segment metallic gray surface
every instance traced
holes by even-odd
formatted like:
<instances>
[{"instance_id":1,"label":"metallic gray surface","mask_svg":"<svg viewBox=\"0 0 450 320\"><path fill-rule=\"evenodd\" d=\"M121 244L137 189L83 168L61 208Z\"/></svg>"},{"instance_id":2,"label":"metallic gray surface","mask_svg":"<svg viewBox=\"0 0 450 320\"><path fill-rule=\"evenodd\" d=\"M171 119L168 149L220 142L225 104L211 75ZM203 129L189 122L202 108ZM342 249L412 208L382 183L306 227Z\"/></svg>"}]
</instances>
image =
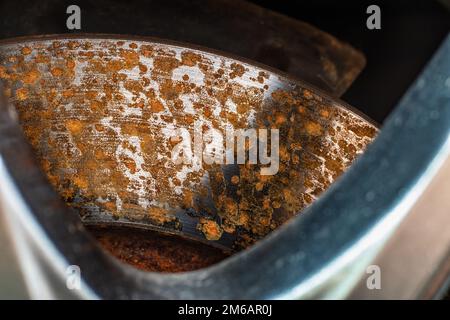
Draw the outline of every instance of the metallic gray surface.
<instances>
[{"instance_id":1,"label":"metallic gray surface","mask_svg":"<svg viewBox=\"0 0 450 320\"><path fill-rule=\"evenodd\" d=\"M367 284L370 274L363 278L351 294L350 298L367 299L405 299L418 298L422 299L439 298L444 294L447 287L445 281L450 279L450 215L450 198L448 194L450 187L450 157L445 162L419 197L406 218L401 223L371 263L379 267L380 275L380 288L376 290L367 290Z\"/></svg>"}]
</instances>

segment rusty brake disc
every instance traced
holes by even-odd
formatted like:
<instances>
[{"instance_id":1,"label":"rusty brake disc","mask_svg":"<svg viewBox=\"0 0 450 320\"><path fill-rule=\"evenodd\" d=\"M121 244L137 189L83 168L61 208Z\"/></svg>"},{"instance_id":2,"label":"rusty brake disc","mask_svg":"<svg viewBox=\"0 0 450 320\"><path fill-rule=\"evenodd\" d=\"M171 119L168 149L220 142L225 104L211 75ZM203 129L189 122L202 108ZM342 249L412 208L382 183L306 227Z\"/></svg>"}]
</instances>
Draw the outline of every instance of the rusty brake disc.
<instances>
[{"instance_id":1,"label":"rusty brake disc","mask_svg":"<svg viewBox=\"0 0 450 320\"><path fill-rule=\"evenodd\" d=\"M0 41L0 78L5 84L5 93L16 108L25 134L35 151L38 160L50 183L70 207L75 208L86 225L129 225L177 234L232 251L248 247L297 214L317 198L348 167L373 139L377 131L373 123L342 102L299 80L267 67L209 50L151 38L96 35L75 35L71 36L44 36ZM178 140L177 129L183 128L190 132L214 129L224 134L229 127L235 129L279 129L279 169L275 175L261 175L261 164L217 165L174 164L171 151Z\"/></svg>"}]
</instances>

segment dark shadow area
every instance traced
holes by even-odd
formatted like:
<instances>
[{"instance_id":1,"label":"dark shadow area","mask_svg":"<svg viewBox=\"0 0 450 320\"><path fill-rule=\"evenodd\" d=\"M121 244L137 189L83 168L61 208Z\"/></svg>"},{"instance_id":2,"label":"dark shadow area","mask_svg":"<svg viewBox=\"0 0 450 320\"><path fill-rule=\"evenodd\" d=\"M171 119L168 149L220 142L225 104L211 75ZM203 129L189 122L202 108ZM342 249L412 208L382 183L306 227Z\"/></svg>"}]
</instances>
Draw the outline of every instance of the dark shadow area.
<instances>
[{"instance_id":1,"label":"dark shadow area","mask_svg":"<svg viewBox=\"0 0 450 320\"><path fill-rule=\"evenodd\" d=\"M437 48L450 29L450 15L444 5L437 1L431 0L381 0L339 1L327 0L311 1L267 0L259 1L255 0L254 3L294 18L308 22L346 42L363 52L366 57L367 63L366 67L350 88L344 95L342 99L365 113L378 122L382 122L418 75ZM366 8L374 3L381 8L381 30L368 30L366 26Z\"/></svg>"}]
</instances>

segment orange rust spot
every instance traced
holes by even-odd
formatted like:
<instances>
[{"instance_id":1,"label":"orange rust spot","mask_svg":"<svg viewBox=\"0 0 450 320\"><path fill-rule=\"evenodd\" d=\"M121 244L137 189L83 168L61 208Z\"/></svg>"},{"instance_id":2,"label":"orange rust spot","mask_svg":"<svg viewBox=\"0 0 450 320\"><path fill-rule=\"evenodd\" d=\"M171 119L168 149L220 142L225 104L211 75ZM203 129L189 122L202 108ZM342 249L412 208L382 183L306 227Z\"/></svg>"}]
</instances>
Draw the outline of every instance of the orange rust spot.
<instances>
[{"instance_id":1,"label":"orange rust spot","mask_svg":"<svg viewBox=\"0 0 450 320\"><path fill-rule=\"evenodd\" d=\"M56 68L52 68L50 72L51 72L51 74L55 77L59 77L63 75L63 70L61 68L55 67Z\"/></svg>"},{"instance_id":2,"label":"orange rust spot","mask_svg":"<svg viewBox=\"0 0 450 320\"><path fill-rule=\"evenodd\" d=\"M112 60L107 63L107 69L112 72L116 72L122 69L123 68L123 64L122 61L118 60Z\"/></svg>"},{"instance_id":3,"label":"orange rust spot","mask_svg":"<svg viewBox=\"0 0 450 320\"><path fill-rule=\"evenodd\" d=\"M309 90L305 89L303 91L303 95L307 100L308 98L308 100L313 98L313 95Z\"/></svg>"},{"instance_id":4,"label":"orange rust spot","mask_svg":"<svg viewBox=\"0 0 450 320\"><path fill-rule=\"evenodd\" d=\"M6 70L8 69L4 68L6 67L0 66L0 78L4 79L8 79L10 76L8 75Z\"/></svg>"},{"instance_id":5,"label":"orange rust spot","mask_svg":"<svg viewBox=\"0 0 450 320\"><path fill-rule=\"evenodd\" d=\"M232 63L230 67L231 67L232 72L230 74L230 78L232 79L236 77L241 77L245 72L245 68L243 65L236 63Z\"/></svg>"},{"instance_id":6,"label":"orange rust spot","mask_svg":"<svg viewBox=\"0 0 450 320\"><path fill-rule=\"evenodd\" d=\"M376 129L372 127L359 125L353 125L353 124L348 126L348 129L356 134L361 137L373 137L376 133Z\"/></svg>"},{"instance_id":7,"label":"orange rust spot","mask_svg":"<svg viewBox=\"0 0 450 320\"><path fill-rule=\"evenodd\" d=\"M77 49L80 45L81 44L77 41L69 41L68 44L68 48L70 48L72 50Z\"/></svg>"},{"instance_id":8,"label":"orange rust spot","mask_svg":"<svg viewBox=\"0 0 450 320\"><path fill-rule=\"evenodd\" d=\"M21 88L16 90L16 95L18 99L18 100L22 101L27 99L28 97L28 90L25 88Z\"/></svg>"},{"instance_id":9,"label":"orange rust spot","mask_svg":"<svg viewBox=\"0 0 450 320\"><path fill-rule=\"evenodd\" d=\"M83 127L83 125L81 121L73 119L74 120L67 120L65 123L66 127L72 134L77 135L82 131Z\"/></svg>"},{"instance_id":10,"label":"orange rust spot","mask_svg":"<svg viewBox=\"0 0 450 320\"><path fill-rule=\"evenodd\" d=\"M322 131L322 128L320 124L313 122L310 121L305 124L305 128L308 134L314 136L316 136L321 135Z\"/></svg>"},{"instance_id":11,"label":"orange rust spot","mask_svg":"<svg viewBox=\"0 0 450 320\"><path fill-rule=\"evenodd\" d=\"M258 191L262 191L264 187L264 183L262 182L257 182L255 185L255 189Z\"/></svg>"},{"instance_id":12,"label":"orange rust spot","mask_svg":"<svg viewBox=\"0 0 450 320\"><path fill-rule=\"evenodd\" d=\"M65 99L70 98L74 96L74 91L71 89L66 89L68 90L64 90L62 94Z\"/></svg>"},{"instance_id":13,"label":"orange rust spot","mask_svg":"<svg viewBox=\"0 0 450 320\"><path fill-rule=\"evenodd\" d=\"M286 122L286 120L287 120L285 115L281 113L277 113L275 119L275 123L276 125L280 125Z\"/></svg>"},{"instance_id":14,"label":"orange rust spot","mask_svg":"<svg viewBox=\"0 0 450 320\"><path fill-rule=\"evenodd\" d=\"M328 110L322 109L320 112L320 116L324 118L329 118L330 116L330 112Z\"/></svg>"},{"instance_id":15,"label":"orange rust spot","mask_svg":"<svg viewBox=\"0 0 450 320\"><path fill-rule=\"evenodd\" d=\"M239 180L239 176L236 176L236 175L232 177L231 180L232 184L236 184L234 185L238 184L240 179Z\"/></svg>"},{"instance_id":16,"label":"orange rust spot","mask_svg":"<svg viewBox=\"0 0 450 320\"><path fill-rule=\"evenodd\" d=\"M156 113L164 111L164 107L162 103L158 100L156 99L154 99L150 101L150 107L152 112Z\"/></svg>"},{"instance_id":17,"label":"orange rust spot","mask_svg":"<svg viewBox=\"0 0 450 320\"><path fill-rule=\"evenodd\" d=\"M84 190L88 188L88 181L82 178L75 176L73 179L75 185L79 188Z\"/></svg>"},{"instance_id":18,"label":"orange rust spot","mask_svg":"<svg viewBox=\"0 0 450 320\"><path fill-rule=\"evenodd\" d=\"M281 207L281 203L278 201L273 201L272 204L273 208L280 208Z\"/></svg>"},{"instance_id":19,"label":"orange rust spot","mask_svg":"<svg viewBox=\"0 0 450 320\"><path fill-rule=\"evenodd\" d=\"M153 62L155 69L156 72L157 70L157 73L169 74L170 73L176 68L180 65L180 61L177 59L173 57L162 57L158 56L156 57L155 57Z\"/></svg>"},{"instance_id":20,"label":"orange rust spot","mask_svg":"<svg viewBox=\"0 0 450 320\"><path fill-rule=\"evenodd\" d=\"M221 238L223 231L220 227L215 221L203 218L201 218L199 224L197 225L197 229L201 231L204 235L206 239L211 240L218 240Z\"/></svg>"},{"instance_id":21,"label":"orange rust spot","mask_svg":"<svg viewBox=\"0 0 450 320\"><path fill-rule=\"evenodd\" d=\"M144 57L151 58L153 53L153 47L151 45L147 45L145 44L140 46L140 52Z\"/></svg>"},{"instance_id":22,"label":"orange rust spot","mask_svg":"<svg viewBox=\"0 0 450 320\"><path fill-rule=\"evenodd\" d=\"M127 69L131 69L139 65L139 55L137 52L129 50L123 50L120 52L120 56L124 59L124 67Z\"/></svg>"},{"instance_id":23,"label":"orange rust spot","mask_svg":"<svg viewBox=\"0 0 450 320\"><path fill-rule=\"evenodd\" d=\"M47 56L42 54L37 54L34 60L35 60L36 63L49 63L50 59L51 58Z\"/></svg>"},{"instance_id":24,"label":"orange rust spot","mask_svg":"<svg viewBox=\"0 0 450 320\"><path fill-rule=\"evenodd\" d=\"M160 223L162 223L173 220L174 218L171 214L169 210L162 208L156 207L152 207L148 209L148 213L149 213L152 219Z\"/></svg>"},{"instance_id":25,"label":"orange rust spot","mask_svg":"<svg viewBox=\"0 0 450 320\"><path fill-rule=\"evenodd\" d=\"M31 54L32 50L28 47L24 47L21 49L21 53L24 55L28 55Z\"/></svg>"},{"instance_id":26,"label":"orange rust spot","mask_svg":"<svg viewBox=\"0 0 450 320\"><path fill-rule=\"evenodd\" d=\"M90 103L90 106L91 110L95 111L99 111L102 107L102 103L100 101L96 100L92 100Z\"/></svg>"},{"instance_id":27,"label":"orange rust spot","mask_svg":"<svg viewBox=\"0 0 450 320\"><path fill-rule=\"evenodd\" d=\"M71 59L68 59L66 62L66 67L69 69L74 69L76 65L75 61Z\"/></svg>"},{"instance_id":28,"label":"orange rust spot","mask_svg":"<svg viewBox=\"0 0 450 320\"><path fill-rule=\"evenodd\" d=\"M143 64L139 64L139 69L142 73L146 73L148 70L147 66L146 66Z\"/></svg>"},{"instance_id":29,"label":"orange rust spot","mask_svg":"<svg viewBox=\"0 0 450 320\"><path fill-rule=\"evenodd\" d=\"M201 56L198 54L194 53L190 51L183 51L181 54L182 60L182 64L190 67L194 66L202 60Z\"/></svg>"},{"instance_id":30,"label":"orange rust spot","mask_svg":"<svg viewBox=\"0 0 450 320\"><path fill-rule=\"evenodd\" d=\"M102 205L108 210L112 212L116 211L117 209L116 203L114 202L107 202Z\"/></svg>"},{"instance_id":31,"label":"orange rust spot","mask_svg":"<svg viewBox=\"0 0 450 320\"><path fill-rule=\"evenodd\" d=\"M178 144L183 140L181 136L173 136L169 138L169 142L172 147Z\"/></svg>"},{"instance_id":32,"label":"orange rust spot","mask_svg":"<svg viewBox=\"0 0 450 320\"><path fill-rule=\"evenodd\" d=\"M25 74L23 78L23 82L26 84L32 84L36 82L39 78L40 77L40 73L38 70L34 69Z\"/></svg>"},{"instance_id":33,"label":"orange rust spot","mask_svg":"<svg viewBox=\"0 0 450 320\"><path fill-rule=\"evenodd\" d=\"M136 136L139 136L139 132L138 127L136 124L130 123L123 123L121 126L121 132L124 134Z\"/></svg>"}]
</instances>

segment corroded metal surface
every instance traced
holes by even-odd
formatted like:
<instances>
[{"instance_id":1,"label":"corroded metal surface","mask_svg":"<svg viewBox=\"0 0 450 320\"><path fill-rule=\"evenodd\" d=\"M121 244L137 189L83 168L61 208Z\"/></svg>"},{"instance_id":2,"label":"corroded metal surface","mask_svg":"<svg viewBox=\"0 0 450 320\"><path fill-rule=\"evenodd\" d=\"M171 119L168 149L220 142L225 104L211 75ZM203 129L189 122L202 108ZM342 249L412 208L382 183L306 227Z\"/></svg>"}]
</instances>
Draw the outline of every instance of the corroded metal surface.
<instances>
[{"instance_id":1,"label":"corroded metal surface","mask_svg":"<svg viewBox=\"0 0 450 320\"><path fill-rule=\"evenodd\" d=\"M377 130L372 124L346 107L300 82L256 66L217 54L150 39L109 39L105 37L74 37L66 38L38 38L0 43L0 77L6 84L6 93L17 108L23 128L50 182L69 205L77 209L86 223L114 221L125 224L139 224L212 242L228 248L246 247L264 236L298 213L313 201L343 172L374 137ZM216 165L177 165L170 159L175 129L204 130L213 128L223 132L228 128L277 128L280 132L280 165L278 173L272 176L260 176L260 166L245 164L227 168Z\"/></svg>"}]
</instances>

